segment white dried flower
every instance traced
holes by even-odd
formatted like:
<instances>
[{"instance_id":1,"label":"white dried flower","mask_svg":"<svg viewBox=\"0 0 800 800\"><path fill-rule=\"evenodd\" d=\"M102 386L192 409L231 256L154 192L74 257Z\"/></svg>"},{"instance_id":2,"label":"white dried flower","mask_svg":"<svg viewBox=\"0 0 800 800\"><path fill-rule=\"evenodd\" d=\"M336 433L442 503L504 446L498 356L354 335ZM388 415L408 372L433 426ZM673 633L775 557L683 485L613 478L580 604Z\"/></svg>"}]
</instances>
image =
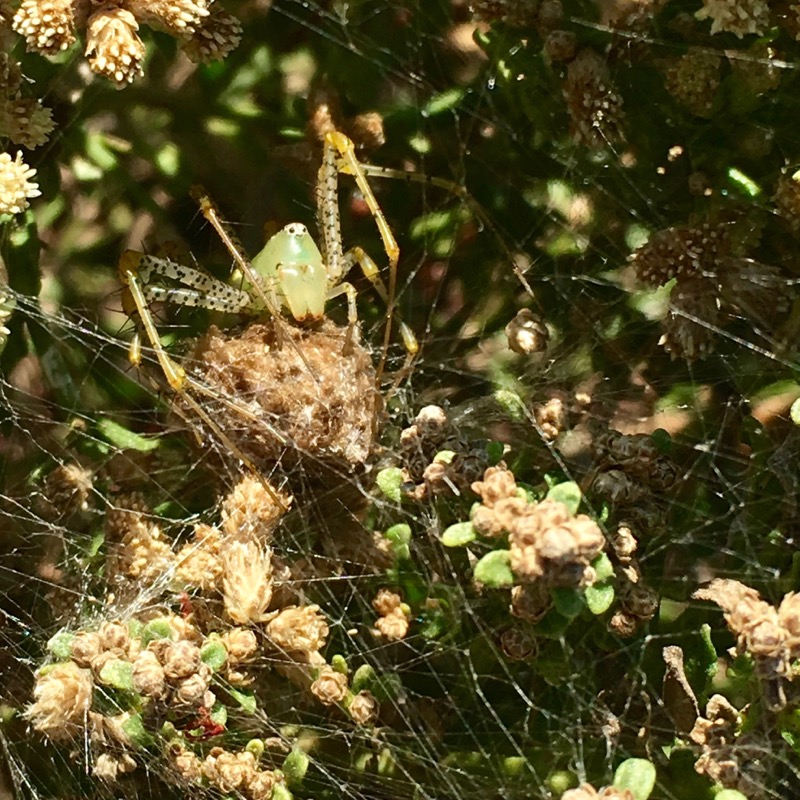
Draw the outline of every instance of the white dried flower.
<instances>
[{"instance_id":1,"label":"white dried flower","mask_svg":"<svg viewBox=\"0 0 800 800\"><path fill-rule=\"evenodd\" d=\"M355 695L348 706L347 710L353 720L357 723L363 725L367 725L373 723L377 715L378 705L377 701L373 695L368 691L364 690Z\"/></svg>"},{"instance_id":2,"label":"white dried flower","mask_svg":"<svg viewBox=\"0 0 800 800\"><path fill-rule=\"evenodd\" d=\"M712 19L711 33L730 32L741 38L749 34L763 35L769 23L769 7L766 0L704 0L703 7L695 15L697 19Z\"/></svg>"},{"instance_id":3,"label":"white dried flower","mask_svg":"<svg viewBox=\"0 0 800 800\"><path fill-rule=\"evenodd\" d=\"M68 661L45 669L37 678L33 693L35 700L26 713L32 721L35 729L54 739L71 736L73 726L82 722L91 705L93 692L93 684L91 672L77 666L74 662Z\"/></svg>"},{"instance_id":4,"label":"white dried flower","mask_svg":"<svg viewBox=\"0 0 800 800\"><path fill-rule=\"evenodd\" d=\"M304 654L318 652L324 645L329 629L324 617L319 612L319 606L314 605L300 607L292 606L283 609L267 626L267 635L274 647L285 653L294 654Z\"/></svg>"},{"instance_id":5,"label":"white dried flower","mask_svg":"<svg viewBox=\"0 0 800 800\"><path fill-rule=\"evenodd\" d=\"M128 7L138 21L176 36L181 36L193 33L209 15L209 0L129 0Z\"/></svg>"},{"instance_id":6,"label":"white dried flower","mask_svg":"<svg viewBox=\"0 0 800 800\"><path fill-rule=\"evenodd\" d=\"M145 53L145 47L137 33L139 25L131 12L118 6L110 5L101 8L93 13L87 22L85 54L93 71L117 82L119 86L132 82L134 78L143 73L142 63Z\"/></svg>"},{"instance_id":7,"label":"white dried flower","mask_svg":"<svg viewBox=\"0 0 800 800\"><path fill-rule=\"evenodd\" d=\"M232 542L227 546L223 555L223 595L226 612L233 621L240 624L254 623L263 621L272 597L272 578L271 549L262 547L254 540Z\"/></svg>"},{"instance_id":8,"label":"white dried flower","mask_svg":"<svg viewBox=\"0 0 800 800\"><path fill-rule=\"evenodd\" d=\"M28 199L38 197L41 193L36 183L31 183L29 179L36 175L36 170L30 167L22 161L22 153L18 151L14 160L8 153L0 153L0 214L18 214L28 208Z\"/></svg>"},{"instance_id":9,"label":"white dried flower","mask_svg":"<svg viewBox=\"0 0 800 800\"><path fill-rule=\"evenodd\" d=\"M348 687L347 676L334 670L330 666L326 666L321 669L317 678L311 685L311 692L325 705L331 705L342 702L347 695Z\"/></svg>"},{"instance_id":10,"label":"white dried flower","mask_svg":"<svg viewBox=\"0 0 800 800\"><path fill-rule=\"evenodd\" d=\"M27 49L46 55L52 55L67 49L75 40L73 5L72 0L23 0L13 18L12 26L15 31L26 39Z\"/></svg>"}]
</instances>

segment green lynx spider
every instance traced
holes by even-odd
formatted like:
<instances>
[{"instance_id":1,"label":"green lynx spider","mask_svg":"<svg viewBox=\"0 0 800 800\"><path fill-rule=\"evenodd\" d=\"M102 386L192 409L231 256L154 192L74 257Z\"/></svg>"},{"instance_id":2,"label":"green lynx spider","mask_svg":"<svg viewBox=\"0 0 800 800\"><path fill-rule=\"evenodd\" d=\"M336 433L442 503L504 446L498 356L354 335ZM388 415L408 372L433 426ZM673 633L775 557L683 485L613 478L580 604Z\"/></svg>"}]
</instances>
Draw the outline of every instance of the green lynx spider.
<instances>
[{"instance_id":1,"label":"green lynx spider","mask_svg":"<svg viewBox=\"0 0 800 800\"><path fill-rule=\"evenodd\" d=\"M394 309L394 297L399 248L366 178L369 165L363 165L357 160L353 143L342 133L335 131L326 134L316 188L318 226L322 236L322 253L303 224L291 223L273 236L251 262L244 257L238 244L219 217L211 201L203 193L198 197L201 210L223 240L238 268L239 286L219 280L205 272L165 259L128 250L120 258L119 275L125 287L124 308L130 316L138 315L147 338L171 387L185 396L186 372L164 351L148 303L158 301L254 316L268 314L277 317L284 308L298 323L322 320L326 301L342 294L347 296L349 329L345 341L346 353L357 323L356 289L342 278L357 264L387 305L386 345L388 341ZM338 176L340 172L353 176L375 220L389 264L389 279L387 288L373 259L357 246L345 251L342 244L338 203ZM409 356L416 354L419 344L408 326L399 321L399 329ZM141 360L141 341L137 331L132 341L129 356L132 363L138 365ZM165 286L151 280L155 277L166 278L180 286Z\"/></svg>"}]
</instances>

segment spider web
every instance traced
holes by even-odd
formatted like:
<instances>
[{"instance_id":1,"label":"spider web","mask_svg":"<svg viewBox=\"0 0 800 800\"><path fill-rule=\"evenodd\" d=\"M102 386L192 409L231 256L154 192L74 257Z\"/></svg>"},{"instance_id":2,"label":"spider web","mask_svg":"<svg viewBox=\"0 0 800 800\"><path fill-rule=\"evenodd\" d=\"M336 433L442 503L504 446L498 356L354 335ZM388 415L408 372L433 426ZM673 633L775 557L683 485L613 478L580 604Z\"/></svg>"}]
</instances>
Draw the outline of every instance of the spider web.
<instances>
[{"instance_id":1,"label":"spider web","mask_svg":"<svg viewBox=\"0 0 800 800\"><path fill-rule=\"evenodd\" d=\"M364 161L453 183L455 193L426 180L369 179L401 249L396 304L422 347L409 370L395 330L387 355L380 431L367 465L330 464L318 452L289 443L262 476L296 498L270 542L276 556L293 569L285 588L299 604L318 604L330 627L324 657L343 656L350 676L369 667L380 710L376 724L362 726L279 674L279 657L264 652L253 662L255 710L228 697L226 733L194 746L204 757L215 743L236 752L253 739L268 740L263 768L280 768L292 747L308 752L308 774L291 789L296 797L558 797L573 780L605 786L626 757L648 758L658 767L654 798L710 797L711 783L693 769L700 749L677 731L665 685L664 647L681 646L701 712L711 693L723 692L737 708L763 703L760 679L726 651L737 643L717 609L690 596L713 576L741 580L773 604L796 589L797 435L787 416L796 396L796 235L776 211L775 185L798 156L792 120L796 51L785 44L773 66L781 84L742 100L729 65L718 105L696 115L667 104L658 73L687 51L678 23L691 4L667 3L655 26L641 27L633 16L616 33L592 4L566 3L566 27L599 53L616 47L607 78L624 98L626 140L597 125L598 145L577 144L564 96L565 69L541 67L538 46L501 23L478 45L466 3L287 2L239 4L246 38L224 63L190 74L159 39L144 82L118 93L96 84L77 89L78 59L35 73L63 123L38 165L44 193L34 229L4 233L10 331L2 354L3 728L6 792L13 797L185 794L166 750L152 744L135 753L136 770L107 785L91 775L101 749L86 729L50 743L25 718L38 669L54 660L53 636L185 609L171 576L109 586L109 516L137 492L174 553L190 541L198 524L220 525L225 499L249 472L205 421L174 400L149 349L138 371L127 361L130 333L113 267L124 248L157 250L175 238L183 261L226 279L231 261L188 197L189 184L202 182L251 255L261 246L264 220L301 221L314 231L314 180L319 161L305 126L324 101L334 106L337 126L358 131L358 114L381 110L386 144L363 152ZM522 623L509 612L509 590L476 586L471 574L489 546L442 547L442 531L468 519L476 496L467 488L499 450L521 484L540 497L549 484L575 480L610 540L623 522L635 527L639 573L658 598L658 611L623 638L608 630L611 614L582 614L560 630ZM734 303L706 261L699 293L720 299L692 307L680 301L680 278L669 294L639 281L629 256L655 232L705 223L730 233L729 259L742 275ZM444 449L461 457L466 483L400 503L375 486L380 470L405 468L407 483L425 484L401 438L423 406L443 407L449 424ZM756 713L747 750L737 756L751 797L789 797L800 788L800 764L789 724L784 717ZM606 431L656 434L677 477L669 489L613 499L598 490L597 475L618 472L598 443ZM211 324L245 326L197 309L157 308L157 325L170 352L199 383L201 363L192 344ZM381 265L385 261L373 220L348 176L341 176L343 244L363 246ZM382 356L386 309L363 278L351 277L359 292L361 340L376 365ZM505 327L526 307L549 329L545 351L521 356L509 349ZM397 642L377 633L373 601L381 589L397 590L408 607L408 633ZM242 426L244 401L210 388L195 398L224 432ZM702 53L763 68L763 57L735 38L704 37ZM707 342L703 358L671 357L660 337ZM712 681L700 656L710 640L721 663ZM209 604L212 630L227 625L218 602ZM396 541L375 535L408 530L408 556ZM347 320L343 303L334 300L329 314L340 325ZM63 477L76 464L83 482ZM209 795L243 794L211 786Z\"/></svg>"}]
</instances>

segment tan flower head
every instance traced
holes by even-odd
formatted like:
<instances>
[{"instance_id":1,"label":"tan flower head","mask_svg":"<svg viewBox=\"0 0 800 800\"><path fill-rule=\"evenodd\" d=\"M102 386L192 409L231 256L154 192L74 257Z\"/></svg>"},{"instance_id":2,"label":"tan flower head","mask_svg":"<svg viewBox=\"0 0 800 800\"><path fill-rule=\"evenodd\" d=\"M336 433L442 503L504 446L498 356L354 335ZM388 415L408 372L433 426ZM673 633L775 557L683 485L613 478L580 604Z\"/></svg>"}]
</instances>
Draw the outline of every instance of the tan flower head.
<instances>
[{"instance_id":1,"label":"tan flower head","mask_svg":"<svg viewBox=\"0 0 800 800\"><path fill-rule=\"evenodd\" d=\"M318 676L311 686L311 692L325 705L331 705L342 702L347 695L348 687L347 676L336 671L328 666L324 666L320 671Z\"/></svg>"},{"instance_id":2,"label":"tan flower head","mask_svg":"<svg viewBox=\"0 0 800 800\"><path fill-rule=\"evenodd\" d=\"M72 0L23 0L14 16L12 25L14 30L26 39L28 49L47 55L52 55L64 50L75 42L73 5Z\"/></svg>"},{"instance_id":3,"label":"tan flower head","mask_svg":"<svg viewBox=\"0 0 800 800\"><path fill-rule=\"evenodd\" d=\"M253 539L246 541L234 541L226 546L223 555L223 576L222 580L225 609L229 617L238 624L262 622L272 597L272 576L271 549L262 547Z\"/></svg>"},{"instance_id":4,"label":"tan flower head","mask_svg":"<svg viewBox=\"0 0 800 800\"><path fill-rule=\"evenodd\" d=\"M83 721L91 706L93 691L93 683L90 671L79 667L70 661L52 666L38 676L34 688L35 701L28 710L27 715L32 721L35 728L53 739L69 737L73 734L73 727Z\"/></svg>"},{"instance_id":5,"label":"tan flower head","mask_svg":"<svg viewBox=\"0 0 800 800\"><path fill-rule=\"evenodd\" d=\"M18 97L9 100L0 107L0 136L11 138L14 143L31 149L37 147L46 142L54 128L51 110L44 107L34 98L26 98Z\"/></svg>"},{"instance_id":6,"label":"tan flower head","mask_svg":"<svg viewBox=\"0 0 800 800\"><path fill-rule=\"evenodd\" d=\"M373 724L377 715L378 707L377 701L369 691L364 690L355 695L348 705L347 710L353 720L357 723L363 725Z\"/></svg>"},{"instance_id":7,"label":"tan flower head","mask_svg":"<svg viewBox=\"0 0 800 800\"><path fill-rule=\"evenodd\" d=\"M323 647L329 630L328 626L317 605L301 606L291 606L284 609L267 625L267 634L274 647L286 653L292 654L317 652Z\"/></svg>"},{"instance_id":8,"label":"tan flower head","mask_svg":"<svg viewBox=\"0 0 800 800\"><path fill-rule=\"evenodd\" d=\"M113 80L119 85L132 82L134 78L143 73L142 63L145 55L144 45L137 33L139 26L134 15L129 11L113 4L101 8L93 13L87 22L86 45L85 54L93 71Z\"/></svg>"},{"instance_id":9,"label":"tan flower head","mask_svg":"<svg viewBox=\"0 0 800 800\"><path fill-rule=\"evenodd\" d=\"M36 170L23 163L21 152L17 152L15 160L7 153L0 153L0 214L18 214L28 208L28 199L37 197L41 194L36 183L31 183L29 179L36 175Z\"/></svg>"},{"instance_id":10,"label":"tan flower head","mask_svg":"<svg viewBox=\"0 0 800 800\"><path fill-rule=\"evenodd\" d=\"M138 21L176 36L181 36L193 33L200 26L209 15L209 0L129 0L127 6Z\"/></svg>"},{"instance_id":11,"label":"tan flower head","mask_svg":"<svg viewBox=\"0 0 800 800\"><path fill-rule=\"evenodd\" d=\"M225 11L217 0L211 7L210 14L204 21L203 25L196 29L183 45L184 51L193 62L205 63L223 59L230 52L237 47L241 39L242 29L238 19Z\"/></svg>"}]
</instances>

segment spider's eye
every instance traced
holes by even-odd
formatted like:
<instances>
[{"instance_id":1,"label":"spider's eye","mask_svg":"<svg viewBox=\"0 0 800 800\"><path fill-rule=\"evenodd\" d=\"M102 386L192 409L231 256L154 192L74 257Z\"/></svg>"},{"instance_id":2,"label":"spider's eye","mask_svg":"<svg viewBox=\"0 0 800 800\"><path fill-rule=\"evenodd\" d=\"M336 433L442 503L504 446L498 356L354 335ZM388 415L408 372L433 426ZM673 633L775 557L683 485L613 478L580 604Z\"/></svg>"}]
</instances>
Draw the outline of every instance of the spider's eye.
<instances>
[{"instance_id":1,"label":"spider's eye","mask_svg":"<svg viewBox=\"0 0 800 800\"><path fill-rule=\"evenodd\" d=\"M291 223L285 227L285 231L291 236L298 237L306 236L308 232L306 228L303 224L299 223Z\"/></svg>"}]
</instances>

